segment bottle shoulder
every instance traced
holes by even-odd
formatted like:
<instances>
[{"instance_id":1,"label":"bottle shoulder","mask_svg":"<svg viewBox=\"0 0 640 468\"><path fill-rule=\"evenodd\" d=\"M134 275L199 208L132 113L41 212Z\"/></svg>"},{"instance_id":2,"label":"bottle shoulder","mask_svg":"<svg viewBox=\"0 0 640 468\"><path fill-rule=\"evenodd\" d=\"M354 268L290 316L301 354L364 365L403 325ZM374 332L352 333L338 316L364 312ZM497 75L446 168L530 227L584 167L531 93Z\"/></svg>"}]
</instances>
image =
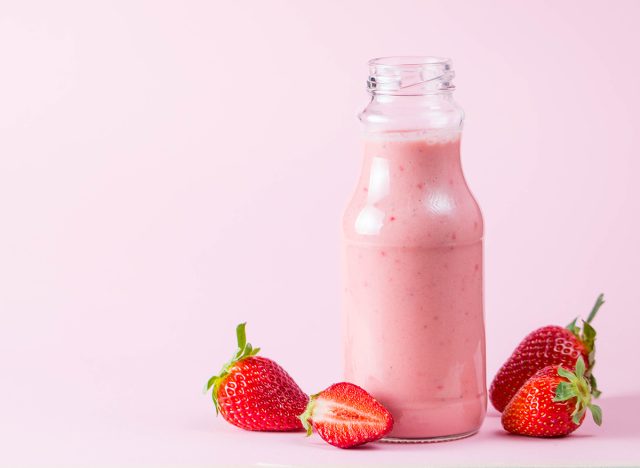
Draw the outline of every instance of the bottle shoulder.
<instances>
[{"instance_id":1,"label":"bottle shoulder","mask_svg":"<svg viewBox=\"0 0 640 468\"><path fill-rule=\"evenodd\" d=\"M367 243L423 245L443 245L472 243L482 239L484 232L484 224L481 210L470 190L439 190L424 190L420 195L408 196L394 196L394 194L372 203L367 199L366 192L354 194L343 215L343 232L345 239Z\"/></svg>"},{"instance_id":2,"label":"bottle shoulder","mask_svg":"<svg viewBox=\"0 0 640 468\"><path fill-rule=\"evenodd\" d=\"M459 240L464 243L482 238L482 214L465 180L460 161L460 132L409 132L382 133L365 140L364 157L360 178L353 196L345 212L344 227L345 236L363 241L377 238L387 242L445 243Z\"/></svg>"}]
</instances>

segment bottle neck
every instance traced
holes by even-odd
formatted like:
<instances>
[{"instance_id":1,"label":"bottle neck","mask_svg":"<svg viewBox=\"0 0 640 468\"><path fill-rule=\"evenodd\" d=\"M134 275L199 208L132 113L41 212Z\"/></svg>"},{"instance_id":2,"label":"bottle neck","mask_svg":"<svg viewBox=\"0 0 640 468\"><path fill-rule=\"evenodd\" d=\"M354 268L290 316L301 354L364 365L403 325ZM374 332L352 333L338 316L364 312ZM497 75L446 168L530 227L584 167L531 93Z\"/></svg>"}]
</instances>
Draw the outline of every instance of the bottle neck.
<instances>
[{"instance_id":1,"label":"bottle neck","mask_svg":"<svg viewBox=\"0 0 640 468\"><path fill-rule=\"evenodd\" d=\"M463 127L464 114L462 110L453 98L453 92L449 90L430 94L420 95L385 95L373 94L369 103L359 117L364 126L365 133L422 132L436 134L453 134L460 133Z\"/></svg>"},{"instance_id":2,"label":"bottle neck","mask_svg":"<svg viewBox=\"0 0 640 468\"><path fill-rule=\"evenodd\" d=\"M459 133L462 127L463 115L462 110L453 99L453 87L452 80L454 75L450 60L436 57L387 57L370 60L369 65L369 77L367 82L371 98L369 104L359 116L364 125L366 133L380 133L417 131L443 133Z\"/></svg>"}]
</instances>

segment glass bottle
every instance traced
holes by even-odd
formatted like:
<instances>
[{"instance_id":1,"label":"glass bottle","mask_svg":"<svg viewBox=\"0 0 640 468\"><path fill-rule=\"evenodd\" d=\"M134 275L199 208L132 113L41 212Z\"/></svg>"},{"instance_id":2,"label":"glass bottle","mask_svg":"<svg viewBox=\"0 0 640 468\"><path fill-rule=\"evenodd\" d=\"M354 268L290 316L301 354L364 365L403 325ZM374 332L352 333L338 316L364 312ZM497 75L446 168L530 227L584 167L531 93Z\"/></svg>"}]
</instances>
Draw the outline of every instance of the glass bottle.
<instances>
[{"instance_id":1,"label":"glass bottle","mask_svg":"<svg viewBox=\"0 0 640 468\"><path fill-rule=\"evenodd\" d=\"M460 162L460 139L464 113L453 99L451 60L435 57L387 57L370 60L368 86L372 99L360 116L365 128L363 168L357 187L343 217L343 299L345 379L363 387L386 406L394 417L394 428L385 440L410 442L457 439L474 434L480 427L486 411L485 343L483 308L483 222L480 210L465 181Z\"/></svg>"}]
</instances>

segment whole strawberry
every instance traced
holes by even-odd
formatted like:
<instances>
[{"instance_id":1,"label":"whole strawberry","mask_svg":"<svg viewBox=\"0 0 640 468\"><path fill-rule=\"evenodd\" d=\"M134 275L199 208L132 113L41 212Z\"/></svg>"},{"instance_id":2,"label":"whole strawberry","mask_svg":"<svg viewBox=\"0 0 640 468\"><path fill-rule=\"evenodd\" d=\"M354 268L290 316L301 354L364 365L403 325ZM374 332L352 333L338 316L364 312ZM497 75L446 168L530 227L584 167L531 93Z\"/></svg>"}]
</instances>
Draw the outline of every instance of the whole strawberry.
<instances>
[{"instance_id":1,"label":"whole strawberry","mask_svg":"<svg viewBox=\"0 0 640 468\"><path fill-rule=\"evenodd\" d=\"M206 390L212 389L212 395L216 410L228 422L243 429L257 431L289 431L303 429L298 415L303 412L309 399L284 369L271 359L254 356L259 352L259 348L254 348L246 341L245 322L236 327L238 349L229 362L224 365L219 375L213 377L207 382Z\"/></svg>"},{"instance_id":2,"label":"whole strawberry","mask_svg":"<svg viewBox=\"0 0 640 468\"><path fill-rule=\"evenodd\" d=\"M506 407L502 415L502 424L505 430L515 434L539 437L558 437L567 435L576 430L583 422L587 408L591 411L594 421L600 426L602 419L601 408L591 403L591 388L584 376L585 372L584 359L580 356L575 367L575 373L560 366L548 366L540 370L524 383Z\"/></svg>"},{"instance_id":3,"label":"whole strawberry","mask_svg":"<svg viewBox=\"0 0 640 468\"><path fill-rule=\"evenodd\" d=\"M602 293L598 298L587 320L583 322L583 328L578 327L575 320L565 328L558 326L546 326L538 329L527 335L497 373L491 385L489 392L490 399L493 405L498 411L502 411L525 381L539 370L550 365L561 365L568 368L573 368L577 358L582 357L587 364L586 376L589 380L593 396L597 398L600 394L592 370L595 364L595 346L596 331L590 324L604 302Z\"/></svg>"},{"instance_id":4,"label":"whole strawberry","mask_svg":"<svg viewBox=\"0 0 640 468\"><path fill-rule=\"evenodd\" d=\"M393 428L393 418L387 409L362 388L351 383L341 382L333 385L318 394L312 395L304 413L299 416L306 430L308 436L312 434L312 427L328 443L340 448L349 448L380 439Z\"/></svg>"}]
</instances>

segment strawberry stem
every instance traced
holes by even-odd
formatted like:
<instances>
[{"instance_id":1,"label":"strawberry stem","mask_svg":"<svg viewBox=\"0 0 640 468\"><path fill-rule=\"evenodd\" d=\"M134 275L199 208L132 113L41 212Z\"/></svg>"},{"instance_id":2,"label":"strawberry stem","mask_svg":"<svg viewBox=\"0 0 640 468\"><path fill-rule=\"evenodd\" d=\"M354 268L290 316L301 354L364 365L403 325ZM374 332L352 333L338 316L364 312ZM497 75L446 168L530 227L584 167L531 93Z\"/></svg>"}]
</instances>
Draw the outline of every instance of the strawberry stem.
<instances>
[{"instance_id":1,"label":"strawberry stem","mask_svg":"<svg viewBox=\"0 0 640 468\"><path fill-rule=\"evenodd\" d=\"M586 321L586 323L591 323L591 322L595 317L597 313L600 308L604 303L604 296L602 292L598 297Z\"/></svg>"},{"instance_id":2,"label":"strawberry stem","mask_svg":"<svg viewBox=\"0 0 640 468\"><path fill-rule=\"evenodd\" d=\"M590 324L593 320L601 307L605 303L603 292L597 298L595 303L591 311L588 316L587 321L583 320L583 324L584 323ZM566 328L568 329L577 336L581 335L580 334L580 328L576 325L578 318L576 317Z\"/></svg>"}]
</instances>

